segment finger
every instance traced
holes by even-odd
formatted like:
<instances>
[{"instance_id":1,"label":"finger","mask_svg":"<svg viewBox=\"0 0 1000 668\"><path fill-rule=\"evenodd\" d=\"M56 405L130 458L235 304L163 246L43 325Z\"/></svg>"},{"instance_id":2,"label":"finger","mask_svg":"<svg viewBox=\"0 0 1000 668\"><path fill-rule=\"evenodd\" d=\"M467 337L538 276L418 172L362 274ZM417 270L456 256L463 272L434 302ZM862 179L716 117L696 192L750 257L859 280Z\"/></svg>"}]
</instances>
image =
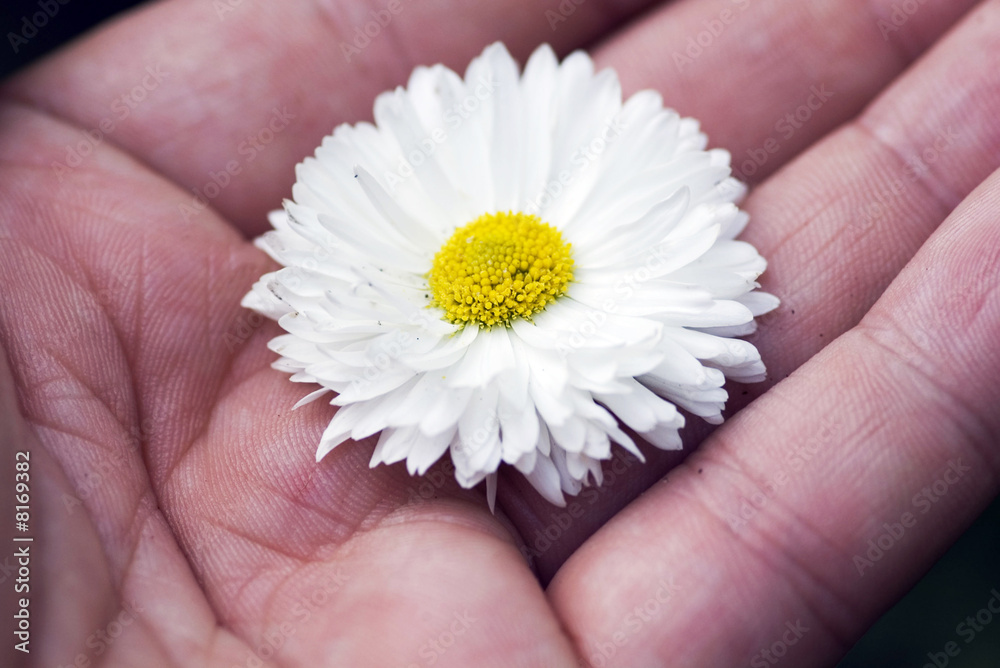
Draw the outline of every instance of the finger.
<instances>
[{"instance_id":1,"label":"finger","mask_svg":"<svg viewBox=\"0 0 1000 668\"><path fill-rule=\"evenodd\" d=\"M177 215L196 220L209 204L246 230L259 234L266 226L266 212L279 206L294 181L294 167L339 123L369 119L376 94L404 83L413 66L442 61L460 71L489 42L501 39L522 59L540 42L549 41L563 51L579 46L641 9L646 2L593 1L548 9L526 0L484 3L334 0L323 2L302 1L281 3L173 2L154 4L124 17L24 73L8 85L5 92L55 113L91 133L91 142L112 141L182 185L189 193L173 200ZM82 134L65 148L59 160L71 168L89 155L88 137ZM448 39L437 36L444 25Z\"/></svg>"},{"instance_id":2,"label":"finger","mask_svg":"<svg viewBox=\"0 0 1000 668\"><path fill-rule=\"evenodd\" d=\"M552 666L575 665L575 657L536 580L514 543L512 527L490 514L480 494L457 488L454 467L441 463L422 478L411 478L403 466L369 468L375 439L344 443L317 464L314 450L334 411L322 401L292 410L306 390L269 367L275 358L265 345L280 329L237 311L238 298L245 289L228 284L214 288L222 309L199 340L206 355L229 360L209 396L198 389L212 381L196 369L200 362L174 362L150 376L141 404L160 420L183 421L188 414L201 415L189 438L177 432L151 443L154 488L222 623L251 647L242 662L273 660L283 664L491 666L524 665ZM182 339L170 348L194 350L198 343ZM191 401L178 402L177 387L186 387ZM186 282L162 290L195 289Z\"/></svg>"},{"instance_id":3,"label":"finger","mask_svg":"<svg viewBox=\"0 0 1000 668\"><path fill-rule=\"evenodd\" d=\"M652 87L663 92L668 105L700 120L712 143L732 151L735 176L745 181L760 182L810 144L859 112L862 108L965 13L976 2L940 0L903 5L893 0L846 3L838 0L804 3L787 0L760 3L752 0L687 1L663 8L649 19L619 33L597 52L597 62L617 66L626 91Z\"/></svg>"},{"instance_id":4,"label":"finger","mask_svg":"<svg viewBox=\"0 0 1000 668\"><path fill-rule=\"evenodd\" d=\"M132 661L145 642L158 648L162 661L178 665L253 665L269 661L310 665L418 665L432 657L438 666L508 665L511 656L527 665L568 665L574 654L507 530L472 492L457 493L453 475L437 474L429 494L399 466L368 472L371 444L347 443L318 466L314 448L333 411L320 402L293 413L291 407L303 392L269 366L274 357L264 344L278 329L243 313L238 300L270 261L216 217L210 225L188 225L165 213L161 202L174 186L148 174L114 148L101 147L93 165L64 175L61 184L46 164L68 129L26 110L8 110L0 119L7 133L0 136L4 249L0 278L8 287L0 309L0 341L9 346L29 419L66 470L79 498L73 502L94 517L115 581L128 601L137 601L143 633L118 640L113 653ZM58 189L59 199L40 195Z\"/></svg>"},{"instance_id":5,"label":"finger","mask_svg":"<svg viewBox=\"0 0 1000 668\"><path fill-rule=\"evenodd\" d=\"M39 462L38 474L46 478L37 491L56 486L43 506L46 535L59 542L36 563L58 570L37 572L39 591L67 598L45 620L60 620L66 635L51 627L55 654L48 665L80 665L99 660L149 664L208 665L208 657L235 659L241 643L219 628L156 501L145 468L143 447L175 429L175 423L155 421L137 398L143 346L153 344L156 320L144 299L147 275L169 258L145 250L160 234L147 225L159 215L155 196L171 186L110 147L102 147L92 164L58 178L48 166L52 157L76 131L30 110L5 105L0 111L0 276L5 294L0 303L0 343L7 351L27 432L56 463L49 472ZM196 247L218 245L218 235L239 242L237 235L217 221L217 225L167 233L166 238L184 237ZM165 361L162 348L152 358ZM109 643L108 628L117 636ZM90 603L66 607L78 600Z\"/></svg>"},{"instance_id":6,"label":"finger","mask_svg":"<svg viewBox=\"0 0 1000 668\"><path fill-rule=\"evenodd\" d=\"M23 657L33 653L39 663L54 665L76 654L92 631L89 622L106 624L117 610L117 600L101 549L89 519L82 513L71 519L62 500L73 493L58 467L40 445L19 413L15 386L3 349L0 345L0 424L5 425L0 437L0 471L9 492L0 509L7 516L15 519L4 532L4 541L8 548L0 567L6 585L1 600L7 638L15 639L4 648L5 666L22 665ZM81 578L78 568L86 569L89 577Z\"/></svg>"},{"instance_id":7,"label":"finger","mask_svg":"<svg viewBox=\"0 0 1000 668\"><path fill-rule=\"evenodd\" d=\"M652 581L673 577L679 589L656 621L636 630L609 665L631 665L669 656L672 665L736 665L763 659L762 652L785 637L786 661L799 666L825 665L848 649L867 624L919 577L990 501L1000 488L1000 416L995 409L1000 399L1000 354L990 343L1000 336L1000 231L994 214L1000 202L1000 171L969 196L898 277L863 321L717 432L696 454L590 540L565 566L550 586L550 596L572 633L588 653L612 635ZM580 603L599 592L605 604L600 611Z\"/></svg>"},{"instance_id":8,"label":"finger","mask_svg":"<svg viewBox=\"0 0 1000 668\"><path fill-rule=\"evenodd\" d=\"M1000 97L1000 7L990 2L972 14L900 78L855 121L842 128L756 189L745 204L752 220L742 238L754 244L769 263L762 280L765 289L781 297L782 307L760 319L759 331L751 337L766 364L770 381L748 386L730 385L729 413L734 412L794 370L829 343L858 322L901 269L955 205L1000 164L1000 126L995 113ZM504 506L517 524L543 575L553 573L573 549L617 511L681 460L686 454L650 452L650 462L609 472L611 484L581 498L571 523L559 511L541 504ZM686 452L690 452L712 429L693 418L683 433ZM970 58L985 65L969 69Z\"/></svg>"},{"instance_id":9,"label":"finger","mask_svg":"<svg viewBox=\"0 0 1000 668\"><path fill-rule=\"evenodd\" d=\"M755 339L773 378L779 379L790 373L832 339L854 326L952 209L1000 165L1000 124L994 111L1000 98L1000 36L1000 5L986 2L903 76L860 117L759 188L747 207L757 222L744 235L769 259L767 286L782 296L783 307L765 319ZM985 67L968 68L969 58L977 58Z\"/></svg>"},{"instance_id":10,"label":"finger","mask_svg":"<svg viewBox=\"0 0 1000 668\"><path fill-rule=\"evenodd\" d=\"M574 653L506 527L489 513L481 496L455 490L454 469L433 470L423 479L410 478L400 466L367 469L373 443L345 443L318 464L311 455L329 417L329 407L314 404L294 412L288 408L302 394L263 365L243 383L229 388L204 431L163 486L161 494L186 545L203 545L198 571L225 627L234 629L254 650L243 661L268 660L297 665L449 666L576 665ZM263 340L250 340L248 349L263 348Z\"/></svg>"}]
</instances>

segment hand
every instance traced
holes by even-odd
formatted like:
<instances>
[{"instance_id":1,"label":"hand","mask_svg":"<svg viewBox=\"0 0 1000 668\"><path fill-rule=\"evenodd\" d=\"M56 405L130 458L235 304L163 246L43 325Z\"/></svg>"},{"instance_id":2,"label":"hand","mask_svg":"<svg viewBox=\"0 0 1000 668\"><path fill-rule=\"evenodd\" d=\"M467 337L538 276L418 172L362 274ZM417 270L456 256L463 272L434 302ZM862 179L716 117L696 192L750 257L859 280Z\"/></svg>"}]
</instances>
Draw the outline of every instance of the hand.
<instances>
[{"instance_id":1,"label":"hand","mask_svg":"<svg viewBox=\"0 0 1000 668\"><path fill-rule=\"evenodd\" d=\"M114 21L7 82L0 93L0 341L9 367L0 371L4 461L29 450L32 497L31 650L29 665L258 666L702 666L771 665L780 644L786 666L828 666L944 551L997 492L1000 383L1000 228L995 221L1000 199L1000 3L947 0L920 3L721 0L667 4L591 2L392 3L328 2L247 3L225 1L152 3ZM402 82L415 64L443 62L457 69L496 38L522 59L543 40L562 53L590 44L600 65L616 66L627 91L661 89L667 105L700 119L713 145L731 150L736 175L751 182L749 239L770 260L763 287L783 300L754 336L772 380L759 386L731 386L731 419L714 433L690 421L683 460L648 449L646 466L620 454L608 465L609 483L553 509L515 475L501 475L498 514L489 514L480 490L457 489L446 463L415 479L399 465L368 470L372 442L344 445L317 466L313 449L333 409L321 402L290 410L305 390L274 369L266 344L280 329L238 306L243 293L272 263L249 243L290 190L294 168L337 123L368 119L375 94ZM915 496L935 482L948 488L933 499Z\"/></svg>"}]
</instances>

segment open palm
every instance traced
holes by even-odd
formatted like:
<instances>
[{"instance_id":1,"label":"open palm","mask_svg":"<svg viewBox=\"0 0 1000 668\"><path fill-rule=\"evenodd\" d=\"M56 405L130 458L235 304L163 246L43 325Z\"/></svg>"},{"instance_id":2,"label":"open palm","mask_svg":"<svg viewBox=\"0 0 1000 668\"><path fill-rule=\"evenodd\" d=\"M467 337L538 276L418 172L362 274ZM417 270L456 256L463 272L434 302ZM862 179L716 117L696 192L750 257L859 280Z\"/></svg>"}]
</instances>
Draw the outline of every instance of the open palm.
<instances>
[{"instance_id":1,"label":"open palm","mask_svg":"<svg viewBox=\"0 0 1000 668\"><path fill-rule=\"evenodd\" d=\"M634 666L829 665L953 541L998 491L1000 420L1000 224L1000 1L938 0L916 3L773 0L689 0L666 4L576 0L546 9L526 0L485 3L203 2L176 0L152 4L119 19L7 82L0 95L0 360L4 458L30 450L33 514L32 653L9 655L30 665L183 666ZM280 330L239 306L241 295L273 264L249 242L290 189L294 167L337 123L368 118L375 93L403 82L413 65L442 61L456 69L496 38L522 59L542 40L563 52L593 43L597 63L617 67L626 89L659 88L669 106L701 119L713 145L731 150L737 176L757 185L746 204L753 218L746 236L770 262L764 287L784 300L754 337L773 379L759 387L731 387L733 417L714 433L694 424L685 433L687 460L647 449L646 466L621 453L607 465L608 481L558 509L545 504L518 475L501 475L497 516L489 514L481 492L459 490L446 463L415 479L400 465L367 470L373 443L344 444L317 466L313 449L333 410L321 401L291 412L304 390L270 367L274 357L264 344Z\"/></svg>"}]
</instances>

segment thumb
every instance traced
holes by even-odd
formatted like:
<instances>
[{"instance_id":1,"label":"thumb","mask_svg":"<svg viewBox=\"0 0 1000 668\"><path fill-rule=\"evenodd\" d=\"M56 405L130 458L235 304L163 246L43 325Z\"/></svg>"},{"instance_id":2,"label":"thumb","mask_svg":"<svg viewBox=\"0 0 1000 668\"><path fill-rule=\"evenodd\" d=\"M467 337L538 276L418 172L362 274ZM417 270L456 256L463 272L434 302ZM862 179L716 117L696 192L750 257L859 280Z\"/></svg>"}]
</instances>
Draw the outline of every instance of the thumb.
<instances>
[{"instance_id":1,"label":"thumb","mask_svg":"<svg viewBox=\"0 0 1000 668\"><path fill-rule=\"evenodd\" d=\"M89 515L59 466L40 444L33 430L20 413L13 375L0 341L0 471L0 487L10 491L0 497L0 603L0 617L8 627L1 635L7 639L0 650L0 664L14 667L75 665L77 655L87 652L88 640L98 629L102 630L119 608L105 555Z\"/></svg>"}]
</instances>

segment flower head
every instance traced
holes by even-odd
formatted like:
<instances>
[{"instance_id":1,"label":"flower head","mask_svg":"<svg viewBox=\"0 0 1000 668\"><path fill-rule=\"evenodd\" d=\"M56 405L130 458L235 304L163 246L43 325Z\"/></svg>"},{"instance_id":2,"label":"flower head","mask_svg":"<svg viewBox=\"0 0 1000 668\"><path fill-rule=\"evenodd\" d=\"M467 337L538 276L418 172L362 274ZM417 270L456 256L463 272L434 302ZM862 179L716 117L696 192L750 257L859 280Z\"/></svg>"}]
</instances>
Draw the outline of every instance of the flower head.
<instances>
[{"instance_id":1,"label":"flower head","mask_svg":"<svg viewBox=\"0 0 1000 668\"><path fill-rule=\"evenodd\" d=\"M269 344L281 356L274 367L292 373L292 381L319 384L300 404L332 391L337 411L319 442L317 460L344 442L380 434L370 464L405 462L410 472L421 474L449 451L459 483L467 488L487 479L492 505L500 462L516 467L544 497L557 505L589 483L601 481L601 461L610 458L613 442L643 458L624 426L657 448L679 449L683 410L712 422L722 422L726 377L750 383L765 376L756 347L737 337L754 331L754 317L775 308L777 299L755 288L766 263L751 245L735 240L748 218L736 205L745 188L731 177L728 152L709 149L696 121L677 116L650 90L623 101L615 72L595 72L589 56L577 51L560 64L547 45L533 52L522 74L504 47L495 43L473 60L463 78L441 65L416 68L405 88L381 94L374 105L375 124L341 125L298 167L292 200L269 217L274 229L256 242L284 267L261 278L242 303L274 319L288 332Z\"/></svg>"}]
</instances>

